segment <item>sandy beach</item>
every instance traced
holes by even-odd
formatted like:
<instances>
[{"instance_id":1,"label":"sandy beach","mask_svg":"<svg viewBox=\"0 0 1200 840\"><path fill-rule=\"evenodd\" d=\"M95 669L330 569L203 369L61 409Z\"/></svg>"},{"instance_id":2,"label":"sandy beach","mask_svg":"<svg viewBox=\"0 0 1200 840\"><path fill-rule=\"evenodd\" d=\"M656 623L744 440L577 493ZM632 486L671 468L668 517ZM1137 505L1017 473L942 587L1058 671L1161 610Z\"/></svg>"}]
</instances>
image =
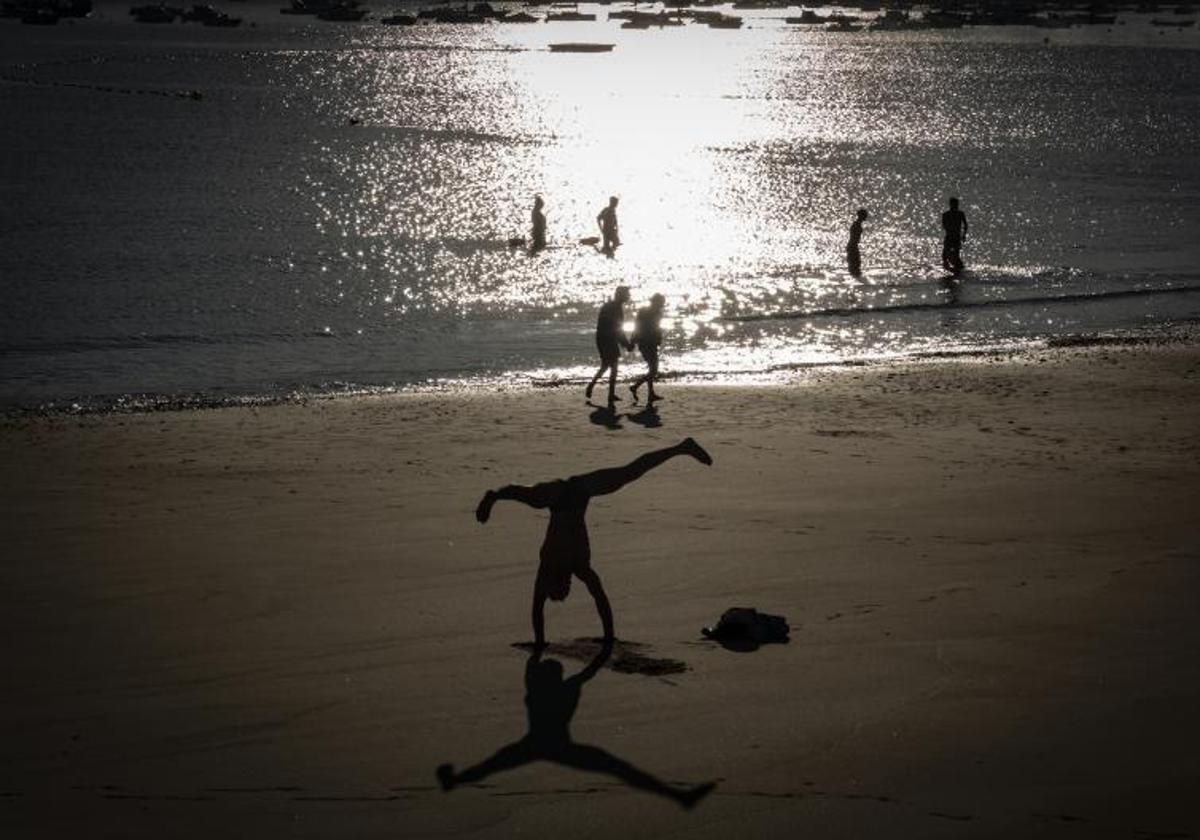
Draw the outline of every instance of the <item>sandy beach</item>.
<instances>
[{"instance_id":1,"label":"sandy beach","mask_svg":"<svg viewBox=\"0 0 1200 840\"><path fill-rule=\"evenodd\" d=\"M811 371L780 387L665 385L657 416L624 404L618 428L605 428L575 388L338 399L262 408L8 420L0 429L3 484L2 634L7 643L0 778L0 832L7 837L927 837L1184 838L1200 833L1193 797L1200 780L1200 625L1194 613L1200 591L1200 349L1187 345L1066 348L980 358ZM483 490L614 466L691 434L710 451L714 466L676 458L617 494L593 500L588 517L594 561L614 605L617 635L649 656L682 660L686 672L651 677L603 669L583 685L570 725L573 738L672 791L717 784L693 809L611 773L534 761L443 792L434 769L448 762L460 773L526 734L525 680L530 591L547 514L508 502L483 526L472 515ZM754 606L790 620L791 642L737 654L702 639L699 630L731 606ZM549 638L560 643L600 632L588 593L579 585L547 614ZM552 652L570 677L587 663Z\"/></svg>"}]
</instances>

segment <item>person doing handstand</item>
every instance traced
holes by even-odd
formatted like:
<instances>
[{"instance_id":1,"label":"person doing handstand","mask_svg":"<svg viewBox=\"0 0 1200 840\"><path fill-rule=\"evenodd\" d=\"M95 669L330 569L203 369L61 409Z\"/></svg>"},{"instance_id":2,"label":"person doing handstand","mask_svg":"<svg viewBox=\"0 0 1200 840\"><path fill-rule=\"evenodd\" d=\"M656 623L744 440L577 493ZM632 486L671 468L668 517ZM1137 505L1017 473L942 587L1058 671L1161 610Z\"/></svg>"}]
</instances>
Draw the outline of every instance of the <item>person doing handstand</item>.
<instances>
[{"instance_id":1,"label":"person doing handstand","mask_svg":"<svg viewBox=\"0 0 1200 840\"><path fill-rule=\"evenodd\" d=\"M494 503L503 500L517 501L536 509L550 509L550 519L540 553L540 561L533 592L532 619L535 646L545 646L544 607L546 599L561 601L569 594L572 576L579 578L587 587L594 600L602 625L605 640L615 637L611 607L599 577L590 564L590 547L585 519L588 504L592 497L614 493L675 456L688 455L709 466L713 460L698 443L689 437L677 445L643 454L625 466L599 470L561 480L548 481L531 486L509 485L485 493L476 510L476 518L481 523L488 522Z\"/></svg>"}]
</instances>

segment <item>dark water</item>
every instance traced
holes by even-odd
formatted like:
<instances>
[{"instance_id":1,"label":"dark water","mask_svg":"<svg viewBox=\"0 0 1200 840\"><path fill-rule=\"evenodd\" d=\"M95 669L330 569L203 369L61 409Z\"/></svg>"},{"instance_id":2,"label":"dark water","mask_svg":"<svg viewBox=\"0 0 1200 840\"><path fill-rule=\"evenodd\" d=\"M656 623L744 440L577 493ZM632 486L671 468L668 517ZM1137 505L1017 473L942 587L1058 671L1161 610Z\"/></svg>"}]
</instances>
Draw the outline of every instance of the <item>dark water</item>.
<instances>
[{"instance_id":1,"label":"dark water","mask_svg":"<svg viewBox=\"0 0 1200 840\"><path fill-rule=\"evenodd\" d=\"M1054 31L1006 29L840 35L788 27L779 14L749 13L743 30L622 30L599 6L597 23L394 28L371 23L337 25L278 15L275 4L236 4L249 23L236 30L134 24L121 5L102 6L92 20L44 28L2 21L0 101L0 404L9 407L136 394L235 396L445 382L474 386L578 377L592 370L594 310L617 282L629 283L638 302L659 291L669 299L664 368L674 374L753 378L807 364L1011 345L1051 337L1130 330L1200 317L1200 37L1194 31L1160 34L1138 15L1118 27ZM948 195L960 195L971 223L966 280L947 284L940 266L940 212ZM612 260L581 244L610 193L619 195L623 245ZM536 257L508 248L508 238L526 233L533 193L546 197L551 248ZM859 205L872 211L863 240L864 278L850 278L843 265L846 231ZM560 54L545 49L556 40L616 43L611 54Z\"/></svg>"}]
</instances>

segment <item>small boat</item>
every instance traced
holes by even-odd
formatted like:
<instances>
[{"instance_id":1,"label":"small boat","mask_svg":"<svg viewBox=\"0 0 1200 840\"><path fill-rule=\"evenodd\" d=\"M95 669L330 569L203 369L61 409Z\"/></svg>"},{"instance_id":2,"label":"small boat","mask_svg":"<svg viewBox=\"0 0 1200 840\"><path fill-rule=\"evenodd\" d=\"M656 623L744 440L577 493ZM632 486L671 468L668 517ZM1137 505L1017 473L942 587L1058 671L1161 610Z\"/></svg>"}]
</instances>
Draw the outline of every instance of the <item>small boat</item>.
<instances>
[{"instance_id":1,"label":"small boat","mask_svg":"<svg viewBox=\"0 0 1200 840\"><path fill-rule=\"evenodd\" d=\"M941 9L931 9L924 14L923 19L927 26L937 29L954 29L963 28L966 19L961 15L955 12Z\"/></svg>"},{"instance_id":2,"label":"small boat","mask_svg":"<svg viewBox=\"0 0 1200 840\"><path fill-rule=\"evenodd\" d=\"M233 17L225 13L218 13L217 16L203 20L201 24L207 27L228 28L234 28L238 26L242 23L242 18Z\"/></svg>"},{"instance_id":3,"label":"small boat","mask_svg":"<svg viewBox=\"0 0 1200 840\"><path fill-rule=\"evenodd\" d=\"M404 26L409 26L414 25L419 21L416 16L400 13L394 14L380 19L380 23L384 25L395 26L395 25Z\"/></svg>"},{"instance_id":4,"label":"small boat","mask_svg":"<svg viewBox=\"0 0 1200 840\"><path fill-rule=\"evenodd\" d=\"M1036 18L1035 26L1039 28L1058 29L1063 29L1070 28L1073 24L1070 18L1053 13L1049 13L1046 17L1040 17Z\"/></svg>"},{"instance_id":5,"label":"small boat","mask_svg":"<svg viewBox=\"0 0 1200 840\"><path fill-rule=\"evenodd\" d=\"M534 23L539 22L539 18L533 15L523 12L515 12L517 13L508 14L498 19L500 23Z\"/></svg>"},{"instance_id":6,"label":"small boat","mask_svg":"<svg viewBox=\"0 0 1200 840\"><path fill-rule=\"evenodd\" d=\"M130 9L130 14L134 16L136 22L156 24L173 22L181 14L180 10L160 5L135 6Z\"/></svg>"},{"instance_id":7,"label":"small boat","mask_svg":"<svg viewBox=\"0 0 1200 840\"><path fill-rule=\"evenodd\" d=\"M597 17L595 14L587 13L582 13L571 11L566 12L551 12L547 14L545 20L548 22L577 22L596 21Z\"/></svg>"},{"instance_id":8,"label":"small boat","mask_svg":"<svg viewBox=\"0 0 1200 840\"><path fill-rule=\"evenodd\" d=\"M654 26L659 27L680 26L684 25L684 21L677 15L669 14L665 11L655 13L635 11L623 12L615 12L609 15L610 20L624 19L626 23L622 23L622 28L639 29L644 29Z\"/></svg>"},{"instance_id":9,"label":"small boat","mask_svg":"<svg viewBox=\"0 0 1200 840\"><path fill-rule=\"evenodd\" d=\"M38 25L53 25L57 24L60 16L55 9L47 7L34 7L28 8L21 12L20 19L23 24Z\"/></svg>"},{"instance_id":10,"label":"small boat","mask_svg":"<svg viewBox=\"0 0 1200 840\"><path fill-rule=\"evenodd\" d=\"M317 18L324 21L337 22L355 22L360 21L368 14L367 10L348 5L337 5L321 10L316 13Z\"/></svg>"},{"instance_id":11,"label":"small boat","mask_svg":"<svg viewBox=\"0 0 1200 840\"><path fill-rule=\"evenodd\" d=\"M609 52L614 48L615 44L577 42L568 42L564 43L552 43L548 45L551 52L595 53L605 52Z\"/></svg>"},{"instance_id":12,"label":"small boat","mask_svg":"<svg viewBox=\"0 0 1200 840\"><path fill-rule=\"evenodd\" d=\"M792 25L822 25L830 22L830 18L822 16L812 10L804 9L800 16L785 17L785 23Z\"/></svg>"},{"instance_id":13,"label":"small boat","mask_svg":"<svg viewBox=\"0 0 1200 840\"><path fill-rule=\"evenodd\" d=\"M202 23L208 20L217 18L221 13L216 10L213 6L206 4L195 4L187 10L181 15L183 22L198 22Z\"/></svg>"},{"instance_id":14,"label":"small boat","mask_svg":"<svg viewBox=\"0 0 1200 840\"><path fill-rule=\"evenodd\" d=\"M333 12L337 14L336 10L343 9L357 9L359 0L291 0L290 7L279 10L281 14L296 15L314 15L319 17L324 13ZM327 19L339 19L337 18L323 18Z\"/></svg>"},{"instance_id":15,"label":"small boat","mask_svg":"<svg viewBox=\"0 0 1200 840\"><path fill-rule=\"evenodd\" d=\"M706 25L715 29L739 29L743 24L743 18L729 15L721 15L720 17L711 19L706 22Z\"/></svg>"},{"instance_id":16,"label":"small boat","mask_svg":"<svg viewBox=\"0 0 1200 840\"><path fill-rule=\"evenodd\" d=\"M846 19L842 19L828 25L825 31L832 32L860 32L863 28L862 24L853 23Z\"/></svg>"}]
</instances>

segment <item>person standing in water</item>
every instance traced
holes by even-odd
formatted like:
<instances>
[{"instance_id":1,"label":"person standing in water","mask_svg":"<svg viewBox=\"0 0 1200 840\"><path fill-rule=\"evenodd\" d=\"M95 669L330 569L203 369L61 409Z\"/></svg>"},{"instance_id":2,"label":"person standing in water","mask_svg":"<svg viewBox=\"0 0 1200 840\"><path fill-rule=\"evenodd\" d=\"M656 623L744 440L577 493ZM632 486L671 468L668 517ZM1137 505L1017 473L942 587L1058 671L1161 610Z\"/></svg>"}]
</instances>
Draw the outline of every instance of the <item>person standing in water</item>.
<instances>
[{"instance_id":1,"label":"person standing in water","mask_svg":"<svg viewBox=\"0 0 1200 840\"><path fill-rule=\"evenodd\" d=\"M658 351L662 341L661 321L666 298L660 294L654 294L650 300L650 305L639 310L636 315L636 323L633 340L647 364L648 372L634 380L630 387L635 404L638 399L638 389L643 383L648 386L647 403L660 399L653 387L658 374L659 355Z\"/></svg>"},{"instance_id":2,"label":"person standing in water","mask_svg":"<svg viewBox=\"0 0 1200 840\"><path fill-rule=\"evenodd\" d=\"M860 208L855 219L850 226L849 238L847 246L847 261L849 273L856 278L861 275L861 256L859 245L863 231L863 223L869 218L868 210Z\"/></svg>"},{"instance_id":3,"label":"person standing in water","mask_svg":"<svg viewBox=\"0 0 1200 840\"><path fill-rule=\"evenodd\" d=\"M585 519L588 504L592 497L614 493L675 456L689 455L707 466L712 464L711 456L690 436L677 445L643 454L625 466L599 470L561 480L548 481L531 486L509 485L485 493L476 510L476 518L481 523L487 523L495 502L503 500L517 501L536 509L550 509L550 519L540 553L540 561L533 592L532 619L535 646L545 646L544 607L546 599L563 601L569 593L572 576L579 578L587 587L595 602L606 640L615 638L611 607L599 577L590 564L590 546Z\"/></svg>"},{"instance_id":4,"label":"person standing in water","mask_svg":"<svg viewBox=\"0 0 1200 840\"><path fill-rule=\"evenodd\" d=\"M597 217L597 221L602 237L602 252L611 255L620 244L616 212L618 197L610 196L608 205L600 211Z\"/></svg>"},{"instance_id":5,"label":"person standing in water","mask_svg":"<svg viewBox=\"0 0 1200 840\"><path fill-rule=\"evenodd\" d=\"M628 286L619 286L615 291L613 298L602 306L598 315L595 339L601 362L600 367L586 388L585 393L587 399L591 399L595 385L605 372L609 371L608 405L612 405L618 398L615 393L621 349L633 349L633 343L626 337L623 326L625 317L624 304L631 298Z\"/></svg>"},{"instance_id":6,"label":"person standing in water","mask_svg":"<svg viewBox=\"0 0 1200 840\"><path fill-rule=\"evenodd\" d=\"M531 214L531 243L530 250L534 252L542 250L546 247L546 218L543 211L544 201L540 195L535 195L535 199Z\"/></svg>"},{"instance_id":7,"label":"person standing in water","mask_svg":"<svg viewBox=\"0 0 1200 840\"><path fill-rule=\"evenodd\" d=\"M968 229L968 224L966 216L959 208L959 199L952 196L949 200L949 209L942 214L942 223L945 235L942 256L942 264L945 269L955 274L961 273L965 267L961 255L961 248L967 237Z\"/></svg>"}]
</instances>

